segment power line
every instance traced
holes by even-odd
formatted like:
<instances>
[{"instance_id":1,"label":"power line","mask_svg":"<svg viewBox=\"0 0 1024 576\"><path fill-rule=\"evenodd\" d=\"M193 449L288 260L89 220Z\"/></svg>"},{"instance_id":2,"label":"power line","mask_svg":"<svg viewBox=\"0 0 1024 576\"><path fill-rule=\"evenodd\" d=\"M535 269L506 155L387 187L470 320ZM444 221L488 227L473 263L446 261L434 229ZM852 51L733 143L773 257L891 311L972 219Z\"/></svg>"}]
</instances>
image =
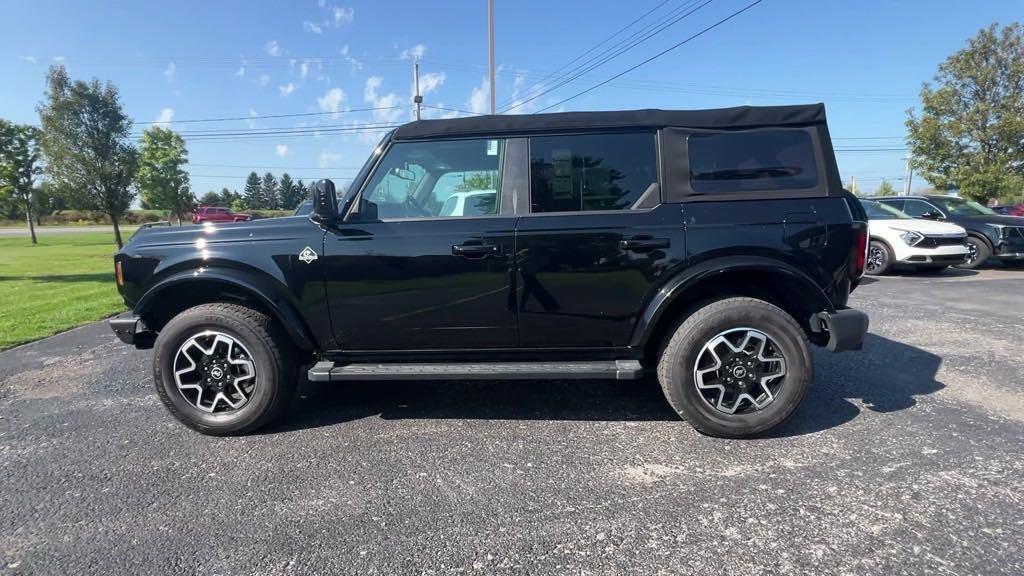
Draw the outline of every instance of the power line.
<instances>
[{"instance_id":1,"label":"power line","mask_svg":"<svg viewBox=\"0 0 1024 576\"><path fill-rule=\"evenodd\" d=\"M422 104L422 107L444 111L455 112L471 115L485 115L482 113L476 112L459 109L435 106L432 105Z\"/></svg>"},{"instance_id":2,"label":"power line","mask_svg":"<svg viewBox=\"0 0 1024 576\"><path fill-rule=\"evenodd\" d=\"M526 89L525 93L529 94L535 87L540 87L549 79L606 43L634 25L638 22L666 4L672 0L663 0L654 7L601 41L557 69L549 73ZM511 102L507 102L503 106L507 106Z\"/></svg>"},{"instance_id":3,"label":"power line","mask_svg":"<svg viewBox=\"0 0 1024 576\"><path fill-rule=\"evenodd\" d=\"M625 70L603 81L562 100L539 110L541 112L553 108L587 93L608 83L682 46L725 23L761 3L764 0L756 0L737 11L685 39Z\"/></svg>"},{"instance_id":4,"label":"power line","mask_svg":"<svg viewBox=\"0 0 1024 576\"><path fill-rule=\"evenodd\" d=\"M557 89L614 59L663 31L669 27L688 17L715 0L706 0L693 8L689 9L695 2L689 3L677 10L690 10L650 32L652 26L640 31L641 37L634 41L631 40L638 34L631 35L625 42L632 42L625 47L618 49L624 42L621 42L584 63L585 68L577 67L578 72L570 72L571 76L540 92L524 100L517 102L512 106L505 108L502 112L508 112ZM599 58L603 59L593 64L588 64ZM609 50L614 51L609 54Z\"/></svg>"},{"instance_id":5,"label":"power line","mask_svg":"<svg viewBox=\"0 0 1024 576\"><path fill-rule=\"evenodd\" d=\"M186 164L191 167L216 168L270 169L287 170L321 170L326 168L321 166L296 166L274 165L243 165L221 164L190 163ZM335 170L358 171L361 167L330 167L329 170Z\"/></svg>"}]
</instances>

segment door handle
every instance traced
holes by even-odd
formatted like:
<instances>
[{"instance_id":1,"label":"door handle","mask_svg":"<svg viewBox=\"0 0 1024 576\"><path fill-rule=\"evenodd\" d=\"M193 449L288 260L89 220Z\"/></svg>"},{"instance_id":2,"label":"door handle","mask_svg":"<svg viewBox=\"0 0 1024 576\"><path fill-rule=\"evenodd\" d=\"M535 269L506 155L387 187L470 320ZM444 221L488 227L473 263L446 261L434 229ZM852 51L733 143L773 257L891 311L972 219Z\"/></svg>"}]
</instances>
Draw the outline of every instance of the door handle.
<instances>
[{"instance_id":1,"label":"door handle","mask_svg":"<svg viewBox=\"0 0 1024 576\"><path fill-rule=\"evenodd\" d=\"M491 256L497 256L501 254L501 249L500 245L488 244L468 244L452 245L452 254L457 256L481 258Z\"/></svg>"},{"instance_id":2,"label":"door handle","mask_svg":"<svg viewBox=\"0 0 1024 576\"><path fill-rule=\"evenodd\" d=\"M636 238L625 239L621 240L619 244L621 249L632 251L649 251L657 249L664 249L670 247L670 240L666 238L634 237Z\"/></svg>"}]
</instances>

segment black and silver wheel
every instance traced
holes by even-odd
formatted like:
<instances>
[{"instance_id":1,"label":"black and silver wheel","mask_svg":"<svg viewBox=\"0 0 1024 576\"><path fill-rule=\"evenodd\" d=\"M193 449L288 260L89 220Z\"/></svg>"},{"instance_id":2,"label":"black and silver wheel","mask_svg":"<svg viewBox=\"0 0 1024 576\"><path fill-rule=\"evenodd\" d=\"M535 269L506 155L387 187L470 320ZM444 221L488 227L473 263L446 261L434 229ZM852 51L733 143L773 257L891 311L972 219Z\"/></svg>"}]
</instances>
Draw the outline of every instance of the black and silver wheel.
<instances>
[{"instance_id":1,"label":"black and silver wheel","mask_svg":"<svg viewBox=\"0 0 1024 576\"><path fill-rule=\"evenodd\" d=\"M290 343L272 319L257 311L238 305L217 303L202 305L189 309L172 319L160 332L154 347L154 372L158 394L171 413L189 427L206 434L223 435L251 432L267 424L283 411L295 388L297 377Z\"/></svg>"},{"instance_id":2,"label":"black and silver wheel","mask_svg":"<svg viewBox=\"0 0 1024 576\"><path fill-rule=\"evenodd\" d=\"M966 243L967 243L968 252L963 262L956 267L967 269L974 269L979 267L987 261L991 255L991 250L986 242L979 238L972 236L968 236Z\"/></svg>"},{"instance_id":3,"label":"black and silver wheel","mask_svg":"<svg viewBox=\"0 0 1024 576\"><path fill-rule=\"evenodd\" d=\"M865 266L865 272L869 275L881 275L886 273L892 266L893 257L889 248L885 243L877 240L872 240L869 244Z\"/></svg>"},{"instance_id":4,"label":"black and silver wheel","mask_svg":"<svg viewBox=\"0 0 1024 576\"><path fill-rule=\"evenodd\" d=\"M658 368L659 381L671 406L701 433L723 437L743 437L761 433L785 421L803 398L812 376L812 363L807 338L800 326L784 311L765 301L749 298L730 298L712 303L698 310L681 323L662 352Z\"/></svg>"}]
</instances>

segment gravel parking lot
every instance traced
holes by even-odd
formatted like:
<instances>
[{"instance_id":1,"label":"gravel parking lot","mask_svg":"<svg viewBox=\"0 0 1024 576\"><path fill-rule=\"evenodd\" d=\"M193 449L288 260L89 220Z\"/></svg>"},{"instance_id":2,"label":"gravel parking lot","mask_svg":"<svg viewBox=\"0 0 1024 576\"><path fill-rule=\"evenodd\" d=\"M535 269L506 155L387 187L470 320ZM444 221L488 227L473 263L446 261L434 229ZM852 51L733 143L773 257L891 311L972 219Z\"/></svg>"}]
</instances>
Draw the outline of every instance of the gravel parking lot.
<instances>
[{"instance_id":1,"label":"gravel parking lot","mask_svg":"<svg viewBox=\"0 0 1024 576\"><path fill-rule=\"evenodd\" d=\"M150 355L117 343L104 324L96 324L0 354L0 572L35 574L110 573L286 574L315 573L400 574L496 573L1009 574L1024 574L1024 379L1020 370L1024 327L1024 269L869 278L852 300L872 317L872 332L862 352L835 355L819 352L813 389L792 420L772 437L747 442L703 438L669 411L655 382L607 382L306 384L285 423L258 436L216 439L190 432L165 413L151 386Z\"/></svg>"}]
</instances>

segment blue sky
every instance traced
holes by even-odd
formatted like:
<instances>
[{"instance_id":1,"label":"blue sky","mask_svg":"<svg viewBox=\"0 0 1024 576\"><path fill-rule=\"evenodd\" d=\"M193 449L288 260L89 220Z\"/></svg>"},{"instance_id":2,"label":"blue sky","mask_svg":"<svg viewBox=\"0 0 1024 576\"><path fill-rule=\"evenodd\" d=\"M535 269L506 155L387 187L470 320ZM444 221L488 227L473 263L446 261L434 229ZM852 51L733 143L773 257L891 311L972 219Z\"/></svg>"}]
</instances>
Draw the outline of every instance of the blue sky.
<instances>
[{"instance_id":1,"label":"blue sky","mask_svg":"<svg viewBox=\"0 0 1024 576\"><path fill-rule=\"evenodd\" d=\"M411 118L412 57L419 54L425 105L483 113L487 105L486 0L422 2L340 0L165 2L65 2L6 0L0 30L0 116L17 122L38 123L35 107L42 97L46 67L61 61L75 79L97 77L117 84L127 111L138 123L164 121L184 133L236 131L248 137L188 137L193 190L198 194L225 186L240 189L249 170L283 172L308 179L328 177L341 181L351 177L381 133L367 130ZM620 109L648 107L696 108L825 101L836 149L844 180L855 174L862 188L873 189L884 176L902 187L903 151L862 152L863 148L903 148L905 110L914 106L921 82L932 79L938 64L979 29L993 22L1008 23L1024 14L1019 0L964 1L858 1L766 0L738 17L614 82L560 105L556 103L641 61L745 6L751 0L714 0L676 24L576 80L524 104L518 111ZM690 0L624 2L496 0L497 101L499 108L553 86L548 75L649 10L658 9L602 49L690 4ZM247 129L292 129L297 133L255 136ZM183 121L224 117L243 119L212 122ZM455 113L425 108L428 117ZM314 126L336 131L316 133Z\"/></svg>"}]
</instances>

